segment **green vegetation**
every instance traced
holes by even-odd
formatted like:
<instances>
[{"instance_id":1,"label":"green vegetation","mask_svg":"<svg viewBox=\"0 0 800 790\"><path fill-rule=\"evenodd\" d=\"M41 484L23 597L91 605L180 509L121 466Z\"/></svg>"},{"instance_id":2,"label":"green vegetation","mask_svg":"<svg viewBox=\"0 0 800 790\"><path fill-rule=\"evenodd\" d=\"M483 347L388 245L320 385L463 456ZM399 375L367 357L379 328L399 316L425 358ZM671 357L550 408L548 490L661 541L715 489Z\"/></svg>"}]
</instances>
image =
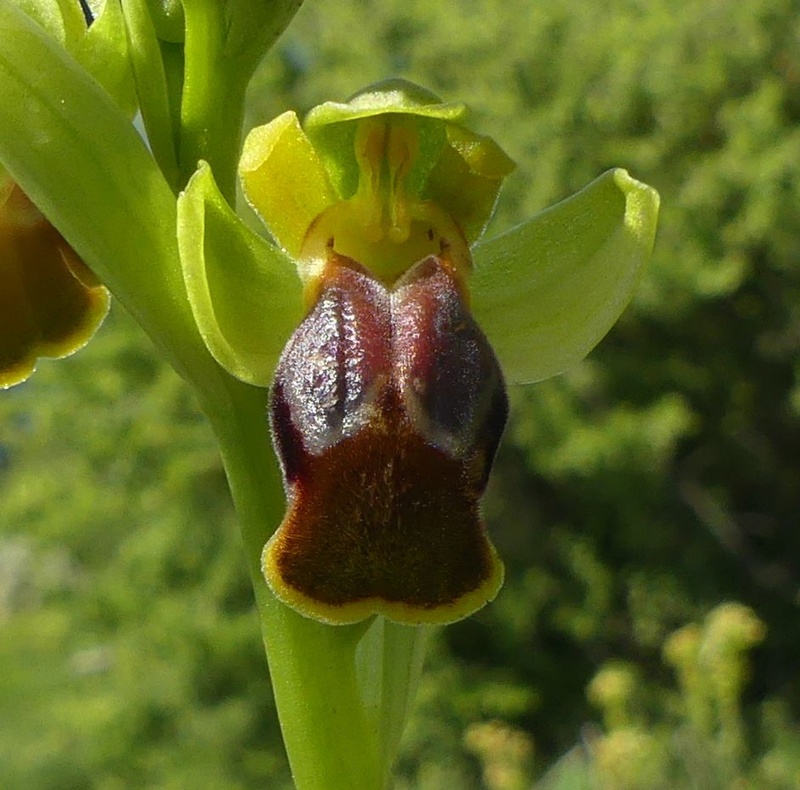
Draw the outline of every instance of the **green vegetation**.
<instances>
[{"instance_id":1,"label":"green vegetation","mask_svg":"<svg viewBox=\"0 0 800 790\"><path fill-rule=\"evenodd\" d=\"M567 195L615 164L660 190L663 209L654 259L634 305L587 362L562 377L512 392L513 414L484 510L507 569L507 585L495 603L471 619L437 633L397 772L397 790L495 790L589 788L592 775L613 790L702 787L784 790L800 787L800 451L800 20L796 0L711 1L615 0L605 3L468 0L452 3L309 0L256 77L250 124L347 94L393 73L424 84L447 99L469 101L475 128L493 136L518 162L494 222L498 230ZM0 396L0 786L25 790L114 790L146 788L232 790L291 787L269 689L252 596L226 485L210 432L184 387L125 315L117 308L94 342L75 358L41 367L31 381Z\"/></svg>"}]
</instances>

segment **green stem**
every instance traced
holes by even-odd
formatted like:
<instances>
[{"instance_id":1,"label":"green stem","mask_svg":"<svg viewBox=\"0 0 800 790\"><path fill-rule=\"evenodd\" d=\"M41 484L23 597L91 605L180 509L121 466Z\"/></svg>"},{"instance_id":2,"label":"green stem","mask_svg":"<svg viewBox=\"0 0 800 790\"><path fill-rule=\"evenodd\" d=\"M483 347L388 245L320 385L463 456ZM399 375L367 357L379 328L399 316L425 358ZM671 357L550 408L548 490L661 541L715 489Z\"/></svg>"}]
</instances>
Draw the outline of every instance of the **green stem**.
<instances>
[{"instance_id":1,"label":"green stem","mask_svg":"<svg viewBox=\"0 0 800 790\"><path fill-rule=\"evenodd\" d=\"M266 585L259 563L264 544L282 516L284 499L278 467L271 446L266 416L266 392L231 380L231 402L224 407L207 410L219 442L242 529L249 566L255 592L277 706L286 746L298 790L382 790L389 767L380 733L380 711L366 706L357 661L361 641L370 622L349 626L328 626L303 617L278 602Z\"/></svg>"}]
</instances>

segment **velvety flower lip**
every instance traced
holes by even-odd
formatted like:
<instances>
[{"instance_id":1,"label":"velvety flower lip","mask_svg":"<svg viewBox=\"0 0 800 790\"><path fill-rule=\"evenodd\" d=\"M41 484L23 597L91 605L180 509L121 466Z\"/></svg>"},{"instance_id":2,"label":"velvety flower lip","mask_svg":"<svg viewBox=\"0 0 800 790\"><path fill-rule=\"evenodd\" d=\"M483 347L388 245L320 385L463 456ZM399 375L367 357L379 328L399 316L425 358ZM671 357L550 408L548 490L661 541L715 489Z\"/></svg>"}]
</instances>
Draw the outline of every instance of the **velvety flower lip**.
<instances>
[{"instance_id":1,"label":"velvety flower lip","mask_svg":"<svg viewBox=\"0 0 800 790\"><path fill-rule=\"evenodd\" d=\"M10 178L0 173L0 387L6 388L26 380L34 370L39 357L61 358L70 355L88 342L108 312L110 301L108 292L57 231Z\"/></svg>"},{"instance_id":2,"label":"velvety flower lip","mask_svg":"<svg viewBox=\"0 0 800 790\"><path fill-rule=\"evenodd\" d=\"M276 596L308 617L338 624L358 621L377 613L406 624L455 622L493 600L503 580L503 568L480 516L479 504L506 420L508 405L499 365L484 336L470 316L456 270L445 255L428 257L415 265L389 289L356 262L332 253L316 304L289 341L277 369L270 410L273 435L286 482L289 503L285 519L264 550L263 570Z\"/></svg>"}]
</instances>

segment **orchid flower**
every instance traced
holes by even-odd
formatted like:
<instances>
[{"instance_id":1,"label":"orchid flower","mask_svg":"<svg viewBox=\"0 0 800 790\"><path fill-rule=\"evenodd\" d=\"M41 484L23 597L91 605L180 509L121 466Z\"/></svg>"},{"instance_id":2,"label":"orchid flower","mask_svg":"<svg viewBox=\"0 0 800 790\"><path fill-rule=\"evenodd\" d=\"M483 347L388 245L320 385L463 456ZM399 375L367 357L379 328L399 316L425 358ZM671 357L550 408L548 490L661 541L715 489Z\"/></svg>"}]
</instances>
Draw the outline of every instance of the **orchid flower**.
<instances>
[{"instance_id":1,"label":"orchid flower","mask_svg":"<svg viewBox=\"0 0 800 790\"><path fill-rule=\"evenodd\" d=\"M504 178L514 166L498 145L464 125L465 109L398 79L371 87L344 103L323 103L301 122L291 111L252 131L240 148L245 89L256 65L300 4L291 0L188 0L160 5L139 0L107 0L88 31L68 0L30 0L23 10L10 0L0 0L0 162L7 173L0 187L0 354L11 340L27 360L53 351L33 337L42 325L57 325L64 307L58 302L36 302L37 323L16 320L45 288L29 287L24 298L11 285L20 272L35 286L48 276L42 262L57 255L83 290L104 287L130 311L195 393L219 443L242 531L287 751L299 790L384 787L418 681L428 626L464 618L498 595L504 572L480 516L479 503L506 418L506 385L529 383L557 374L582 359L607 332L631 298L653 244L658 203L656 193L621 170L610 170L572 197L494 239L482 237ZM236 169L248 200L265 223L271 239L250 229L235 211ZM84 341L105 309L100 290L72 333ZM31 217L55 253L19 234ZM138 106L147 135L146 143L130 120Z\"/></svg>"}]
</instances>

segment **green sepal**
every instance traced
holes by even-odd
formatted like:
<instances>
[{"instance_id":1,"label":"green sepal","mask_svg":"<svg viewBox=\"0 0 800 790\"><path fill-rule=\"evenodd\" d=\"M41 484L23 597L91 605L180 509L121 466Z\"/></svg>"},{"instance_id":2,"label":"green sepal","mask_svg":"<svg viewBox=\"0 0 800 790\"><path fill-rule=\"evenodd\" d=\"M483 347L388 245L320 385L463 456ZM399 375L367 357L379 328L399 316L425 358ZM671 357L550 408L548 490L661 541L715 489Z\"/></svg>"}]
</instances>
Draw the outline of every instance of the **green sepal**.
<instances>
[{"instance_id":1,"label":"green sepal","mask_svg":"<svg viewBox=\"0 0 800 790\"><path fill-rule=\"evenodd\" d=\"M210 168L206 163L202 163L178 199L178 243L186 287L191 307L201 335L214 358L230 373L245 382L264 387L269 386L279 355L289 336L302 318L302 288L291 259L252 231L238 218L219 191Z\"/></svg>"},{"instance_id":2,"label":"green sepal","mask_svg":"<svg viewBox=\"0 0 800 790\"><path fill-rule=\"evenodd\" d=\"M354 154L357 121L378 116L395 115L394 123L403 122L399 116L410 116L419 134L419 149L412 169L408 176L408 187L413 192L420 193L428 174L435 164L446 143L445 122L459 122L466 113L466 105L459 103L444 103L429 91L405 80L393 79L378 83L356 94L345 103L327 102L313 108L304 119L303 127L322 158L338 194L345 199L354 195L358 184L359 170Z\"/></svg>"},{"instance_id":3,"label":"green sepal","mask_svg":"<svg viewBox=\"0 0 800 790\"><path fill-rule=\"evenodd\" d=\"M327 102L315 107L308 113L304 125L309 131L334 123L349 121L391 113L420 116L444 121L459 122L466 113L466 104L453 102L446 103L429 90L405 80L394 78L376 83L356 93L346 102Z\"/></svg>"},{"instance_id":4,"label":"green sepal","mask_svg":"<svg viewBox=\"0 0 800 790\"><path fill-rule=\"evenodd\" d=\"M617 169L608 171L579 192L514 229L472 248L475 268L470 285L473 313L495 349L509 383L527 383L554 376L584 358L609 330L632 297L654 242L659 201L656 190L631 178L625 170Z\"/></svg>"}]
</instances>

